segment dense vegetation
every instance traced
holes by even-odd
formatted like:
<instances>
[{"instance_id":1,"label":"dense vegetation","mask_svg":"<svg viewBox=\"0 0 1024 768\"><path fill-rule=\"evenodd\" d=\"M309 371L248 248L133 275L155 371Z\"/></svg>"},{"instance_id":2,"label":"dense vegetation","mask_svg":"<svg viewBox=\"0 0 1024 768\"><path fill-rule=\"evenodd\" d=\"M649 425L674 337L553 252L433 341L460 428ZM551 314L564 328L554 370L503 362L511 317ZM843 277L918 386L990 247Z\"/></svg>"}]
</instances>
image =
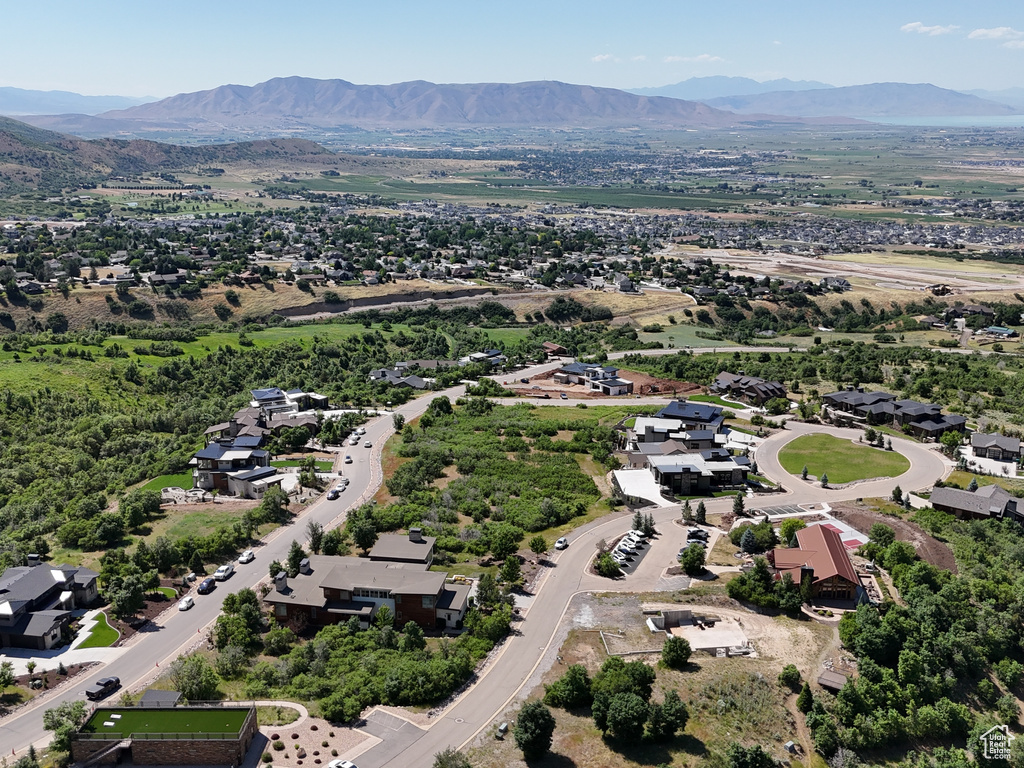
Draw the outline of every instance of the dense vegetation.
<instances>
[{"instance_id":1,"label":"dense vegetation","mask_svg":"<svg viewBox=\"0 0 1024 768\"><path fill-rule=\"evenodd\" d=\"M491 551L499 560L514 552L525 533L559 526L584 513L601 496L593 480L581 468L575 456L588 455L609 466L613 465L614 430L599 424L600 418L578 419L556 416L552 419L539 419L531 405L497 406L485 398L471 397L453 407L446 398L435 398L417 424L404 426L397 454L406 459L386 480L388 491L400 500L386 506L369 508L364 515L378 532L418 526L438 537L439 562L444 563L464 552L479 556ZM451 467L455 468L455 476L442 490L433 484ZM353 530L365 518L358 514L350 520ZM570 439L561 438L559 433L570 433Z\"/></svg>"}]
</instances>

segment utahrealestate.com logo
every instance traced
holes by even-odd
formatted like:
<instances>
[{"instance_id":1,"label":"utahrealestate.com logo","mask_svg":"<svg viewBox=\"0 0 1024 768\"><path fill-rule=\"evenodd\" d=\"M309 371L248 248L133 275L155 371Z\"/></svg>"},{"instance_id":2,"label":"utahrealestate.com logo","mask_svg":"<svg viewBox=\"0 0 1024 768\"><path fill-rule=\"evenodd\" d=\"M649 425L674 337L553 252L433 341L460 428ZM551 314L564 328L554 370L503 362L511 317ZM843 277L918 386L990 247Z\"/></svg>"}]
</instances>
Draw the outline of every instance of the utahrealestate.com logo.
<instances>
[{"instance_id":1,"label":"utahrealestate.com logo","mask_svg":"<svg viewBox=\"0 0 1024 768\"><path fill-rule=\"evenodd\" d=\"M990 729L978 738L981 743L983 756L990 760L1009 760L1011 743L1017 737L1010 732L1008 725L999 725Z\"/></svg>"}]
</instances>

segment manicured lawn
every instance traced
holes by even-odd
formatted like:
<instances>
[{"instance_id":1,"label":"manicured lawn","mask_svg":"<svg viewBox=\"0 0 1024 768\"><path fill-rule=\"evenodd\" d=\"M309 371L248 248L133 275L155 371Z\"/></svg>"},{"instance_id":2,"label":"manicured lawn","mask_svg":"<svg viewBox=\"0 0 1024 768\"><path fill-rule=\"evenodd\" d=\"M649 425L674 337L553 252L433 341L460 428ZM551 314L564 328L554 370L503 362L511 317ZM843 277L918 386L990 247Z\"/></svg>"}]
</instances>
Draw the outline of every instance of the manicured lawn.
<instances>
[{"instance_id":1,"label":"manicured lawn","mask_svg":"<svg viewBox=\"0 0 1024 768\"><path fill-rule=\"evenodd\" d=\"M96 616L97 622L89 634L88 638L78 647L81 648L90 648L109 647L115 643L119 638L119 634L117 630L109 626L104 613L100 613Z\"/></svg>"},{"instance_id":2,"label":"manicured lawn","mask_svg":"<svg viewBox=\"0 0 1024 768\"><path fill-rule=\"evenodd\" d=\"M955 470L947 477L947 482L954 483L965 488L969 485L972 479L976 479L978 486L998 485L1011 492L1024 490L1024 480L998 476L979 475L966 471Z\"/></svg>"},{"instance_id":3,"label":"manicured lawn","mask_svg":"<svg viewBox=\"0 0 1024 768\"><path fill-rule=\"evenodd\" d=\"M161 476L147 482L141 489L160 491L165 488L172 487L178 487L186 489L192 488L193 484L193 477L191 471L187 471L181 473Z\"/></svg>"},{"instance_id":4,"label":"manicured lawn","mask_svg":"<svg viewBox=\"0 0 1024 768\"><path fill-rule=\"evenodd\" d=\"M202 709L165 709L103 708L97 710L82 728L83 733L101 733L118 739L133 733L194 733L225 733L238 734L248 713L248 709L222 709L218 708ZM114 722L112 727L103 726L103 722ZM114 714L120 714L121 718L110 718Z\"/></svg>"},{"instance_id":5,"label":"manicured lawn","mask_svg":"<svg viewBox=\"0 0 1024 768\"><path fill-rule=\"evenodd\" d=\"M177 592L173 588L169 587L158 587L152 591L155 593L159 593L163 595L170 600L174 600L177 596Z\"/></svg>"},{"instance_id":6,"label":"manicured lawn","mask_svg":"<svg viewBox=\"0 0 1024 768\"><path fill-rule=\"evenodd\" d=\"M302 462L298 460L274 460L270 462L271 466L280 468L295 467L301 466ZM333 463L328 460L319 460L315 462L317 472L326 473L331 471L333 467Z\"/></svg>"},{"instance_id":7,"label":"manicured lawn","mask_svg":"<svg viewBox=\"0 0 1024 768\"><path fill-rule=\"evenodd\" d=\"M688 400L695 402L708 403L720 406L726 408L731 408L733 409L745 407L741 404L733 403L726 401L715 395L696 395L688 397Z\"/></svg>"},{"instance_id":8,"label":"manicured lawn","mask_svg":"<svg viewBox=\"0 0 1024 768\"><path fill-rule=\"evenodd\" d=\"M800 437L791 442L780 451L779 460L785 470L798 476L805 465L810 475L820 477L827 473L829 484L841 484L863 479L882 477L896 477L910 468L910 462L898 453L856 444L849 441L824 434L814 434Z\"/></svg>"}]
</instances>

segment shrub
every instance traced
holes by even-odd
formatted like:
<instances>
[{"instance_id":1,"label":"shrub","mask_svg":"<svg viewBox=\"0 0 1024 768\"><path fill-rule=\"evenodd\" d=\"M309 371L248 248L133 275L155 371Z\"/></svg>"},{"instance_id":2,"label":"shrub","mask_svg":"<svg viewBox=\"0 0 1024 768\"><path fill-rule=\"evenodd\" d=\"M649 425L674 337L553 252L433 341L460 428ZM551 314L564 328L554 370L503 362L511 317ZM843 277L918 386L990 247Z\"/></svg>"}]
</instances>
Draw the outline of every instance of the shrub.
<instances>
[{"instance_id":1,"label":"shrub","mask_svg":"<svg viewBox=\"0 0 1024 768\"><path fill-rule=\"evenodd\" d=\"M275 740L277 741L272 742L272 748L276 751L281 751L285 749L285 745L283 741L279 740Z\"/></svg>"},{"instance_id":2,"label":"shrub","mask_svg":"<svg viewBox=\"0 0 1024 768\"><path fill-rule=\"evenodd\" d=\"M533 701L526 704L520 711L513 732L517 747L522 750L524 757L528 760L534 760L543 756L550 748L555 725L555 721L548 708L541 701Z\"/></svg>"},{"instance_id":3,"label":"shrub","mask_svg":"<svg viewBox=\"0 0 1024 768\"><path fill-rule=\"evenodd\" d=\"M666 641L663 647L661 657L663 663L667 666L674 669L682 669L687 666L691 653L691 646L685 638L675 636L671 636Z\"/></svg>"},{"instance_id":4,"label":"shrub","mask_svg":"<svg viewBox=\"0 0 1024 768\"><path fill-rule=\"evenodd\" d=\"M783 669L778 678L779 683L795 691L801 682L801 675L796 666L792 664L788 664Z\"/></svg>"},{"instance_id":5,"label":"shrub","mask_svg":"<svg viewBox=\"0 0 1024 768\"><path fill-rule=\"evenodd\" d=\"M595 570L598 575L608 578L615 578L621 575L622 572L620 567L608 553L600 553L595 562Z\"/></svg>"}]
</instances>

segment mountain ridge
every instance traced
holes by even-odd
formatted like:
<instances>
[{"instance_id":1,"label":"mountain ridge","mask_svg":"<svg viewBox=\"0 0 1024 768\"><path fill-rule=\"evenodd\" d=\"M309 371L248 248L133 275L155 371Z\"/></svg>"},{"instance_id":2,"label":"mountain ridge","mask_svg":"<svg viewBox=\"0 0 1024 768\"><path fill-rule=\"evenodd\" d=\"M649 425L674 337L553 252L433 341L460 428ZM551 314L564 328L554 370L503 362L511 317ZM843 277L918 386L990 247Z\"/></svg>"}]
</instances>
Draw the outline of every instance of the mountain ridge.
<instances>
[{"instance_id":1,"label":"mountain ridge","mask_svg":"<svg viewBox=\"0 0 1024 768\"><path fill-rule=\"evenodd\" d=\"M46 91L0 86L0 115L15 116L66 113L76 113L92 115L111 110L126 108L157 100L154 96L139 98L112 95L88 96L73 92L57 90Z\"/></svg>"},{"instance_id":2,"label":"mountain ridge","mask_svg":"<svg viewBox=\"0 0 1024 768\"><path fill-rule=\"evenodd\" d=\"M695 77L676 83L658 87L632 88L626 90L639 95L658 96L688 100L703 101L707 99L731 96L750 95L780 91L796 91L832 88L829 84L808 80L795 81L785 78L762 81L744 77L719 76Z\"/></svg>"},{"instance_id":3,"label":"mountain ridge","mask_svg":"<svg viewBox=\"0 0 1024 768\"><path fill-rule=\"evenodd\" d=\"M839 114L867 119L874 117L948 116L973 115L979 116L1019 114L1017 110L1007 105L925 83L916 84L896 83L874 83L862 85L800 91L780 91L771 93L734 96L711 99L705 103L719 108L733 110L740 114L770 112L774 114L809 117Z\"/></svg>"}]
</instances>

